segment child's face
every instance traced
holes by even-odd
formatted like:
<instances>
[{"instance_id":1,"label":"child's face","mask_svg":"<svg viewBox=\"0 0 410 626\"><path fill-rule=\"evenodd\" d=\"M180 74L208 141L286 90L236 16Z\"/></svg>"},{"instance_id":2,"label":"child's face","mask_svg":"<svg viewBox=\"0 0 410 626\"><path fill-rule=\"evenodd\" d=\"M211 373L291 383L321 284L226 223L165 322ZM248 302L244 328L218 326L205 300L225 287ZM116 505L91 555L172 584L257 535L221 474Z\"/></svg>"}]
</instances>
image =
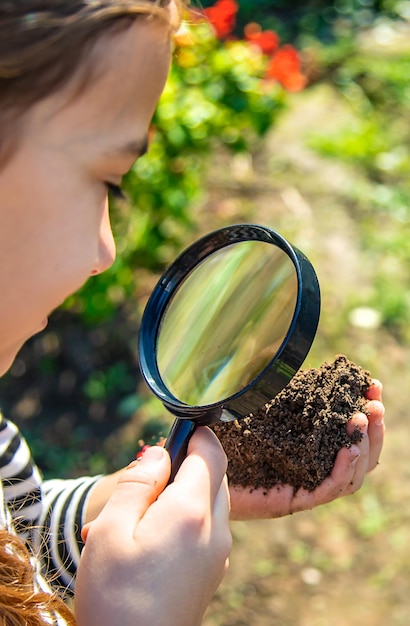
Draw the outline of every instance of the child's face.
<instances>
[{"instance_id":1,"label":"child's face","mask_svg":"<svg viewBox=\"0 0 410 626\"><path fill-rule=\"evenodd\" d=\"M95 52L103 70L89 87L74 99L68 99L68 92L60 92L42 101L29 112L18 149L0 173L0 374L7 370L24 341L44 327L48 315L92 275L108 269L115 257L115 247L109 221L106 182L117 185L139 155L144 152L151 117L167 76L170 58L169 36L166 24L157 19L150 22L136 20L129 29L100 41Z\"/></svg>"}]
</instances>

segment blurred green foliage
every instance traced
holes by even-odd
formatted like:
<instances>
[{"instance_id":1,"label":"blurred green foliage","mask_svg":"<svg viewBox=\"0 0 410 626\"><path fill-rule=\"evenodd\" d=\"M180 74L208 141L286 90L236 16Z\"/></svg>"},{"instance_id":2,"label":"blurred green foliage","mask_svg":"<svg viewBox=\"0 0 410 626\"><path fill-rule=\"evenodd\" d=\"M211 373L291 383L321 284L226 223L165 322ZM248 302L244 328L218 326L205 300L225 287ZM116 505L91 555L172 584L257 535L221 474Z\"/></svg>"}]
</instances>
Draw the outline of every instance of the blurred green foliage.
<instances>
[{"instance_id":1,"label":"blurred green foliage","mask_svg":"<svg viewBox=\"0 0 410 626\"><path fill-rule=\"evenodd\" d=\"M361 234L363 247L375 267L374 289L366 303L380 311L384 324L402 340L410 340L408 321L410 317L410 183L408 175L410 168L410 62L410 47L389 46L388 53L372 39L367 46L357 47L327 75L327 80L332 82L340 95L350 106L352 117L348 124L339 126L334 133L323 135L315 131L310 144L328 158L343 161L351 165L361 177L351 187L349 193L355 209L355 219L362 222ZM328 57L329 51L324 51L324 58Z\"/></svg>"}]
</instances>

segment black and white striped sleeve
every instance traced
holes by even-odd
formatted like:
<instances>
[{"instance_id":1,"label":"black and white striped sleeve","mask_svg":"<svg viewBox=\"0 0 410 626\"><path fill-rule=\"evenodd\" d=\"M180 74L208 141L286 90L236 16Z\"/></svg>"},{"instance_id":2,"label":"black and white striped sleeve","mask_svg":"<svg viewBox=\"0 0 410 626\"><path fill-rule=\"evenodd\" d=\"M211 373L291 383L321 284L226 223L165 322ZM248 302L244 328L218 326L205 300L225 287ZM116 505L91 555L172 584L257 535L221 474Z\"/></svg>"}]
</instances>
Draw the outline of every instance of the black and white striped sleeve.
<instances>
[{"instance_id":1,"label":"black and white striped sleeve","mask_svg":"<svg viewBox=\"0 0 410 626\"><path fill-rule=\"evenodd\" d=\"M7 421L0 413L0 478L3 484L4 502L11 515L14 526L21 538L27 538L31 527L35 524L41 510L41 478L38 470L32 458L26 442L15 425Z\"/></svg>"},{"instance_id":2,"label":"black and white striped sleeve","mask_svg":"<svg viewBox=\"0 0 410 626\"><path fill-rule=\"evenodd\" d=\"M35 548L41 559L43 575L53 584L70 592L74 592L75 577L83 544L81 537L81 531L84 521L85 510L89 496L93 487L100 477L96 476L67 480L60 479L44 481L43 486L43 510L34 533L33 540Z\"/></svg>"},{"instance_id":3,"label":"black and white striped sleeve","mask_svg":"<svg viewBox=\"0 0 410 626\"><path fill-rule=\"evenodd\" d=\"M5 528L23 539L32 550L35 573L35 591L42 590L52 594L50 583L72 591L74 587L74 579L79 560L82 543L80 534L85 508L91 489L99 477L90 477L73 480L55 480L42 482L42 477L32 458L28 445L16 425L4 418L0 412L0 528ZM66 621L59 615L54 613L49 615L49 623L60 626L66 625Z\"/></svg>"},{"instance_id":4,"label":"black and white striped sleeve","mask_svg":"<svg viewBox=\"0 0 410 626\"><path fill-rule=\"evenodd\" d=\"M34 553L41 560L41 570L46 579L61 588L73 591L75 575L83 545L81 534L87 500L94 485L101 476L65 480L61 479L42 481L39 471L32 458L28 445L15 424L5 419L0 412L0 477L3 488L4 504L11 516L15 532L30 545Z\"/></svg>"}]
</instances>

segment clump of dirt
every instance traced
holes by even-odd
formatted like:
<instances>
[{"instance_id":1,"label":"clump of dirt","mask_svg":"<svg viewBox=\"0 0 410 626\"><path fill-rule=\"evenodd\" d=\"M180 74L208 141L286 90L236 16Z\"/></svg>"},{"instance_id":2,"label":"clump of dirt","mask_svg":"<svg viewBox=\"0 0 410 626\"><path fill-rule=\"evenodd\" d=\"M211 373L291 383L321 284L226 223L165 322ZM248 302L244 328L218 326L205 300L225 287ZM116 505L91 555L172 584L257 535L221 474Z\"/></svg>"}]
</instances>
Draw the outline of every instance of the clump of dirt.
<instances>
[{"instance_id":1,"label":"clump of dirt","mask_svg":"<svg viewBox=\"0 0 410 626\"><path fill-rule=\"evenodd\" d=\"M370 373L339 354L332 363L324 363L319 369L300 370L282 391L270 402L254 413L242 419L227 423L218 423L212 427L220 440L228 458L228 478L231 484L253 488L262 487L268 489L278 484L291 484L296 490L302 487L312 492L330 474L338 451L344 446L348 447L361 440L361 434L357 429L350 437L347 433L346 424L353 414L364 409L365 402L364 393L371 383Z\"/></svg>"}]
</instances>

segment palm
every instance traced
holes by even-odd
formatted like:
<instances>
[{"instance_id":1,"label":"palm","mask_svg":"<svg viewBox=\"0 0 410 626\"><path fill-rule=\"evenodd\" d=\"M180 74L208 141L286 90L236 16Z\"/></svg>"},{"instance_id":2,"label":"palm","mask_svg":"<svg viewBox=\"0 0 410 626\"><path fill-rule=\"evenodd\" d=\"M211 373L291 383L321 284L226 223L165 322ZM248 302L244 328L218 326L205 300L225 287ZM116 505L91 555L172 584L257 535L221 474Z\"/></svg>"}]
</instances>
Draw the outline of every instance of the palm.
<instances>
[{"instance_id":1,"label":"palm","mask_svg":"<svg viewBox=\"0 0 410 626\"><path fill-rule=\"evenodd\" d=\"M299 511L303 511L328 502L340 497L351 494L358 490L362 484L366 473L374 469L378 462L383 443L384 432L382 394L382 387L380 381L374 381L366 395L368 401L366 407L366 414L358 413L352 417L347 426L349 432L359 429L363 436L362 440L348 448L342 448L338 454L332 472L315 490L310 492L304 489L295 490L291 485L283 485L279 484L268 490L263 488L253 489L230 485L231 507L231 519L237 520L252 519L266 519L280 517Z\"/></svg>"}]
</instances>

